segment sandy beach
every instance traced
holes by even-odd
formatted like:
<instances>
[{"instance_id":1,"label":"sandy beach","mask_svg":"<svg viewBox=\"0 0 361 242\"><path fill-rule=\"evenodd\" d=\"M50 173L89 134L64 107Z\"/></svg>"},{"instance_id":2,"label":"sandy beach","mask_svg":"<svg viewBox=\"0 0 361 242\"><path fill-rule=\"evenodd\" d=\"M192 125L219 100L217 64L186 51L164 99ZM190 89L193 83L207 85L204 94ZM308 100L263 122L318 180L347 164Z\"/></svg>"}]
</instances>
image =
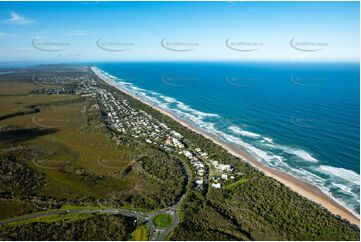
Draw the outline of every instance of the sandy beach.
<instances>
[{"instance_id":1,"label":"sandy beach","mask_svg":"<svg viewBox=\"0 0 361 242\"><path fill-rule=\"evenodd\" d=\"M244 160L265 174L265 175L273 178L285 185L298 194L324 207L334 214L338 215L354 224L360 226L360 219L353 214L330 197L323 193L321 190L314 186L304 182L284 172L276 170L266 166L244 151L240 150L240 147L233 146L220 140L217 136L206 132L185 121L180 119L170 112L145 101L114 84L106 78L97 73L96 69L92 68L93 72L103 81L139 101L151 107L165 115L166 115L182 125L201 135L219 145L225 149L231 154Z\"/></svg>"}]
</instances>

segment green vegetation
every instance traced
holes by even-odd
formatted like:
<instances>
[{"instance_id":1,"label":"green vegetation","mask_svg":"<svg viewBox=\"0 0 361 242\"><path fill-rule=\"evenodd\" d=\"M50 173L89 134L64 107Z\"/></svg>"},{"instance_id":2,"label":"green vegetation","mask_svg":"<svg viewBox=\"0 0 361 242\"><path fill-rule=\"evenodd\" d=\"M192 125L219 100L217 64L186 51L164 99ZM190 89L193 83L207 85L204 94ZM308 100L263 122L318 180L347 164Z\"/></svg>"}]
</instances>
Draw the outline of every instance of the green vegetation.
<instances>
[{"instance_id":1,"label":"green vegetation","mask_svg":"<svg viewBox=\"0 0 361 242\"><path fill-rule=\"evenodd\" d=\"M172 216L168 214L160 214L156 216L155 216L152 221L156 227L163 228L169 227L172 224L173 220Z\"/></svg>"},{"instance_id":2,"label":"green vegetation","mask_svg":"<svg viewBox=\"0 0 361 242\"><path fill-rule=\"evenodd\" d=\"M10 222L11 226L18 226L26 224L35 223L46 223L65 222L74 221L76 220L89 218L94 216L94 214L80 213L65 213L63 214L57 214L46 216L42 216L26 219L19 221L11 223Z\"/></svg>"},{"instance_id":3,"label":"green vegetation","mask_svg":"<svg viewBox=\"0 0 361 242\"><path fill-rule=\"evenodd\" d=\"M225 186L224 185L224 189L230 189L243 183L245 183L249 181L249 179L247 178L241 178L241 179L233 183L229 184Z\"/></svg>"},{"instance_id":4,"label":"green vegetation","mask_svg":"<svg viewBox=\"0 0 361 242\"><path fill-rule=\"evenodd\" d=\"M32 80L33 73L40 73L54 76L54 72L50 72L46 69L29 70L21 74L0 76L0 83L12 90L19 90L15 95L0 95L0 101L2 108L0 112L0 130L1 134L0 147L0 191L2 200L0 206L7 207L16 207L13 201L22 201L24 208L19 209L0 209L0 217L4 218L48 209L74 205L84 207L125 207L140 210L150 210L162 208L172 205L184 188L185 177L182 171L183 169L177 159L142 142L126 137L119 137L109 130L103 122L101 111L96 99L73 94L65 93L60 95L34 94L33 91L48 85L47 83L36 84ZM80 71L67 66L66 73L79 73ZM28 86L26 90L19 91L23 85ZM151 167L156 164L159 172Z\"/></svg>"},{"instance_id":5,"label":"green vegetation","mask_svg":"<svg viewBox=\"0 0 361 242\"><path fill-rule=\"evenodd\" d=\"M97 209L101 209L101 207L92 206L88 205L84 206L71 205L65 204L66 205L62 205L60 209L63 210L84 210L84 209L88 210Z\"/></svg>"},{"instance_id":6,"label":"green vegetation","mask_svg":"<svg viewBox=\"0 0 361 242\"><path fill-rule=\"evenodd\" d=\"M68 89L62 95L53 95L42 88L50 83L35 84L32 80L33 73L52 75L56 72L78 75L85 68L61 66L46 67L42 66L27 70L21 73L0 76L0 175L0 219L57 208L65 210L124 207L141 211L156 210L171 206L186 192L185 160L180 156L163 151L158 148L129 136L116 134L105 124L101 106L94 97L82 97L75 93L76 84L67 85ZM143 110L173 129L185 136L185 144L192 147L196 146L208 152L210 158L229 164L243 174L238 181L226 185L221 189L211 189L204 191L188 189L180 208L181 221L172 234L169 240L359 240L359 228L333 215L322 207L300 196L275 180L264 175L240 159L231 155L221 147L186 128L159 112L99 81L98 85L111 91L116 98L126 99L132 107ZM120 216L91 214L76 214L71 213L31 219L0 226L0 240L125 240L131 238L135 241L150 237L145 226L134 227L133 219ZM172 222L170 215L160 215L153 219L157 227L168 227ZM60 84L53 84L52 88L61 88Z\"/></svg>"},{"instance_id":7,"label":"green vegetation","mask_svg":"<svg viewBox=\"0 0 361 242\"><path fill-rule=\"evenodd\" d=\"M149 231L145 225L140 225L142 226L138 226L131 234L131 239L129 240L136 241L148 241L149 239Z\"/></svg>"},{"instance_id":8,"label":"green vegetation","mask_svg":"<svg viewBox=\"0 0 361 242\"><path fill-rule=\"evenodd\" d=\"M121 216L91 215L78 214L80 215L71 214L63 215L54 216L53 217L27 223L15 223L3 226L0 227L0 240L56 240L127 240L128 236L134 229L132 220Z\"/></svg>"},{"instance_id":9,"label":"green vegetation","mask_svg":"<svg viewBox=\"0 0 361 242\"><path fill-rule=\"evenodd\" d=\"M17 199L1 199L0 202L0 208L1 214L0 219L6 218L18 215L31 213L37 210L33 208L33 204L30 202Z\"/></svg>"}]
</instances>

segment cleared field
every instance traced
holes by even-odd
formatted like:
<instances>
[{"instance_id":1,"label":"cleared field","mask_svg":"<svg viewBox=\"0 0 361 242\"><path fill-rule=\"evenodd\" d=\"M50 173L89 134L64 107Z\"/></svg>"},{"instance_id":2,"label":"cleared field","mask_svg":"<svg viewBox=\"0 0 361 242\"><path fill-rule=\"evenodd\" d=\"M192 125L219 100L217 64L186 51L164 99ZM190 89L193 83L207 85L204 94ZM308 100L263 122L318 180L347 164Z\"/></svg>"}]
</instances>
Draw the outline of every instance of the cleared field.
<instances>
[{"instance_id":1,"label":"cleared field","mask_svg":"<svg viewBox=\"0 0 361 242\"><path fill-rule=\"evenodd\" d=\"M0 204L1 208L12 207L19 209L0 209L0 217L7 217L48 208L50 203L59 206L63 204L99 207L125 207L149 210L159 207L163 207L172 202L174 191L164 196L164 190L181 188L172 188L176 185L171 177L158 177L150 171L145 170L141 162L143 157L150 157L150 162L161 163L151 159L162 159L162 162L170 160L165 154L143 143L131 140L123 143L116 139L103 123L101 113L95 98L89 97L83 98L78 95L65 94L60 95L26 94L27 95L0 96L0 103L2 107L0 111L0 131L7 134L0 137L0 154L15 156L20 162L38 173L34 177L41 175L40 184L32 186L34 190L26 194L29 201L28 208L21 208L13 202L5 200ZM23 82L27 88L23 93L27 93L37 88L33 83ZM7 191L5 179L0 185L0 191ZM3 85L12 86L11 82L0 82ZM172 169L179 172L180 168L175 165ZM16 153L8 152L18 146ZM18 80L14 85L20 88ZM16 194L22 194L12 187ZM11 199L16 199L16 195L12 195ZM7 179L13 181L19 178ZM30 179L28 176L21 179ZM2 162L10 162L9 159ZM12 167L11 163L7 167Z\"/></svg>"},{"instance_id":2,"label":"cleared field","mask_svg":"<svg viewBox=\"0 0 361 242\"><path fill-rule=\"evenodd\" d=\"M34 83L23 83L19 82L17 83L9 82L3 81L5 82L0 82L0 95L21 95L26 94L32 91L39 89L39 86Z\"/></svg>"},{"instance_id":3,"label":"cleared field","mask_svg":"<svg viewBox=\"0 0 361 242\"><path fill-rule=\"evenodd\" d=\"M129 240L136 241L145 241L149 240L149 232L145 225L141 225L143 226L138 226L131 234L131 239Z\"/></svg>"}]
</instances>

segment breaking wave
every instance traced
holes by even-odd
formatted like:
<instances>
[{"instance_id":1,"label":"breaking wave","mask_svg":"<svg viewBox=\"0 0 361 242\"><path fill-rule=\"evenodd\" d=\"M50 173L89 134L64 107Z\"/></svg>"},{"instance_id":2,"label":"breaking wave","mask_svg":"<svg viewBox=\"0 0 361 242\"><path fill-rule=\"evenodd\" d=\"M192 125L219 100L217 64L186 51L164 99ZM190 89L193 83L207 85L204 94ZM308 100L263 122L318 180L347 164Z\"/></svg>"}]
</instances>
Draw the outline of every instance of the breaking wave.
<instances>
[{"instance_id":1,"label":"breaking wave","mask_svg":"<svg viewBox=\"0 0 361 242\"><path fill-rule=\"evenodd\" d=\"M203 112L199 111L172 97L166 96L156 92L140 88L111 75L93 66L93 71L103 78L109 83L136 96L145 101L171 112L179 118L189 121L199 128L218 137L225 142L239 146L258 160L266 165L288 173L306 182L314 185L318 187L326 194L331 197L343 206L347 208L357 216L359 216L359 203L360 175L353 171L342 168L324 165L320 165L321 162L310 153L300 148L279 144L271 138L241 128L234 124L229 124L226 127L217 125L225 120L217 114ZM290 160L296 161L295 165Z\"/></svg>"},{"instance_id":2,"label":"breaking wave","mask_svg":"<svg viewBox=\"0 0 361 242\"><path fill-rule=\"evenodd\" d=\"M261 137L261 135L248 131L243 130L236 126L230 126L229 129L234 132L234 133L239 134L243 136L253 138L257 138Z\"/></svg>"},{"instance_id":3,"label":"breaking wave","mask_svg":"<svg viewBox=\"0 0 361 242\"><path fill-rule=\"evenodd\" d=\"M328 175L337 177L348 181L357 185L360 185L360 175L353 171L342 168L334 167L325 165L321 165L320 168L320 169L328 174Z\"/></svg>"}]
</instances>

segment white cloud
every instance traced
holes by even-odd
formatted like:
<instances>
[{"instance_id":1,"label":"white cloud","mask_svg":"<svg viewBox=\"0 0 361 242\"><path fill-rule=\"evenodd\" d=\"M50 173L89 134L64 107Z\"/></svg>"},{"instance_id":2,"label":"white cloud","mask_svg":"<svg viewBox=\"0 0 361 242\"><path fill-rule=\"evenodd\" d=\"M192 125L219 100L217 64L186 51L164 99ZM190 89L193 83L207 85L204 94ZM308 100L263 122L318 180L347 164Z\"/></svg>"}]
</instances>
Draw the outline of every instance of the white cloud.
<instances>
[{"instance_id":1,"label":"white cloud","mask_svg":"<svg viewBox=\"0 0 361 242\"><path fill-rule=\"evenodd\" d=\"M66 34L66 35L71 36L86 36L95 35L98 33L94 32L88 32L80 30L76 30L78 31L73 31Z\"/></svg>"},{"instance_id":2,"label":"white cloud","mask_svg":"<svg viewBox=\"0 0 361 242\"><path fill-rule=\"evenodd\" d=\"M26 17L19 14L15 12L11 12L10 14L10 18L2 22L9 24L13 24L20 25L30 24L36 21L26 18Z\"/></svg>"}]
</instances>

